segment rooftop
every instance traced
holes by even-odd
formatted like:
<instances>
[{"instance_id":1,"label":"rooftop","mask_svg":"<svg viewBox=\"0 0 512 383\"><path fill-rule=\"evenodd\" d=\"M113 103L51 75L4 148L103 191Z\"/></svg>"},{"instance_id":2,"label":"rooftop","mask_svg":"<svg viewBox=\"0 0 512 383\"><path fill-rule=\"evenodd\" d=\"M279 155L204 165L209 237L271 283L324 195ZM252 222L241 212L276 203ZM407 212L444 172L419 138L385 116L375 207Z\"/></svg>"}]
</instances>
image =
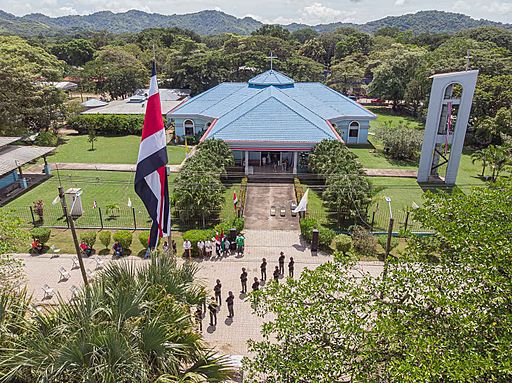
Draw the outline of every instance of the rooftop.
<instances>
[{"instance_id":1,"label":"rooftop","mask_svg":"<svg viewBox=\"0 0 512 383\"><path fill-rule=\"evenodd\" d=\"M37 159L54 151L55 147L26 146L7 145L0 148L0 176L7 174L27 163ZM0 137L0 140L5 138L7 137Z\"/></svg>"},{"instance_id":2,"label":"rooftop","mask_svg":"<svg viewBox=\"0 0 512 383\"><path fill-rule=\"evenodd\" d=\"M256 86L268 86L272 85L277 86L283 86L290 85L294 84L294 80L287 76L277 71L271 70L267 71L256 76L248 81L248 84Z\"/></svg>"},{"instance_id":3,"label":"rooftop","mask_svg":"<svg viewBox=\"0 0 512 383\"><path fill-rule=\"evenodd\" d=\"M21 139L21 137L0 137L0 148L1 148L7 145L15 142Z\"/></svg>"}]
</instances>

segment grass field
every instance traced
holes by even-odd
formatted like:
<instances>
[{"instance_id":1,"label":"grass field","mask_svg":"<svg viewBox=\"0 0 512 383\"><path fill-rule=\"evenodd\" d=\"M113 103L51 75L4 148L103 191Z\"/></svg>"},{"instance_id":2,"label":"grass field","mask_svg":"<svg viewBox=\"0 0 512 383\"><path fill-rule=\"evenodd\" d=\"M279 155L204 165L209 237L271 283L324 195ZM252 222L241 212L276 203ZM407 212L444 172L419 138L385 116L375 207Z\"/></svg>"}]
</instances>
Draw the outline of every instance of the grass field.
<instances>
[{"instance_id":1,"label":"grass field","mask_svg":"<svg viewBox=\"0 0 512 383\"><path fill-rule=\"evenodd\" d=\"M135 164L137 159L140 141L140 137L133 135L108 137L104 136L98 136L97 140L94 144L95 150L91 151L91 145L88 141L88 135L69 135L62 138L64 143L58 146L54 155L47 158L51 162L90 163ZM185 148L181 146L167 146L169 164L180 164L185 158Z\"/></svg>"},{"instance_id":2,"label":"grass field","mask_svg":"<svg viewBox=\"0 0 512 383\"><path fill-rule=\"evenodd\" d=\"M231 220L236 218L236 213L233 204L233 193L236 192L239 199L240 197L240 183L235 183L226 187L224 194L225 200L221 210L220 217L221 220Z\"/></svg>"},{"instance_id":3,"label":"grass field","mask_svg":"<svg viewBox=\"0 0 512 383\"><path fill-rule=\"evenodd\" d=\"M389 123L394 126L401 125L407 125L414 128L422 129L424 125L421 121L413 117L406 115L398 114L392 111L392 109L385 107L372 107L370 106L365 108L369 109L373 113L377 115L377 119L370 121L370 132L373 132L375 128L382 126Z\"/></svg>"}]
</instances>

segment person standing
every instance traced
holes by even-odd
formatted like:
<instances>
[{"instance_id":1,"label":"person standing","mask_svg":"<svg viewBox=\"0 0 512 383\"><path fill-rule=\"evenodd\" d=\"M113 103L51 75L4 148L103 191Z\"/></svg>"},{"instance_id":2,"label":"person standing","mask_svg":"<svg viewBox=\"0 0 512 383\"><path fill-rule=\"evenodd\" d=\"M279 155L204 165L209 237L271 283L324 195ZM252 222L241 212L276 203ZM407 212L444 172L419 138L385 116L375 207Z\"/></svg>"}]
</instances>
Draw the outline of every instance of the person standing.
<instances>
[{"instance_id":1,"label":"person standing","mask_svg":"<svg viewBox=\"0 0 512 383\"><path fill-rule=\"evenodd\" d=\"M280 252L280 256L278 260L279 264L279 271L281 275L284 275L284 269L285 257L283 252Z\"/></svg>"},{"instance_id":2,"label":"person standing","mask_svg":"<svg viewBox=\"0 0 512 383\"><path fill-rule=\"evenodd\" d=\"M214 287L215 298L216 302L219 306L222 304L221 291L222 286L220 280L218 279L216 280L216 284Z\"/></svg>"},{"instance_id":3,"label":"person standing","mask_svg":"<svg viewBox=\"0 0 512 383\"><path fill-rule=\"evenodd\" d=\"M190 241L189 240L185 240L183 244L183 248L184 250L185 256L189 258L191 257L191 248L192 246Z\"/></svg>"},{"instance_id":4,"label":"person standing","mask_svg":"<svg viewBox=\"0 0 512 383\"><path fill-rule=\"evenodd\" d=\"M197 242L197 245L199 256L202 257L204 256L204 252L205 246L204 241L201 240Z\"/></svg>"},{"instance_id":5,"label":"person standing","mask_svg":"<svg viewBox=\"0 0 512 383\"><path fill-rule=\"evenodd\" d=\"M237 236L236 240L237 248L237 255L242 255L244 254L245 240L243 233L241 233Z\"/></svg>"},{"instance_id":6,"label":"person standing","mask_svg":"<svg viewBox=\"0 0 512 383\"><path fill-rule=\"evenodd\" d=\"M203 313L200 305L198 305L196 310L195 315L196 321L199 327L199 331L202 332L202 317Z\"/></svg>"},{"instance_id":7,"label":"person standing","mask_svg":"<svg viewBox=\"0 0 512 383\"><path fill-rule=\"evenodd\" d=\"M275 270L274 270L273 274L274 282L275 280L278 284L279 282L280 271L278 266L275 266Z\"/></svg>"},{"instance_id":8,"label":"person standing","mask_svg":"<svg viewBox=\"0 0 512 383\"><path fill-rule=\"evenodd\" d=\"M226 237L225 236L224 243L224 256L227 256L231 254L230 248L231 244L228 238Z\"/></svg>"},{"instance_id":9,"label":"person standing","mask_svg":"<svg viewBox=\"0 0 512 383\"><path fill-rule=\"evenodd\" d=\"M229 291L228 296L226 300L227 305L228 309L228 318L233 318L234 316L234 307L233 309L234 303L234 295L232 291Z\"/></svg>"},{"instance_id":10,"label":"person standing","mask_svg":"<svg viewBox=\"0 0 512 383\"><path fill-rule=\"evenodd\" d=\"M259 282L257 277L254 277L254 281L252 285L252 290L253 292L259 290L260 284L260 282Z\"/></svg>"},{"instance_id":11,"label":"person standing","mask_svg":"<svg viewBox=\"0 0 512 383\"><path fill-rule=\"evenodd\" d=\"M169 246L167 241L164 241L163 247L163 251L164 253L168 253L169 249Z\"/></svg>"},{"instance_id":12,"label":"person standing","mask_svg":"<svg viewBox=\"0 0 512 383\"><path fill-rule=\"evenodd\" d=\"M266 281L267 274L266 271L267 266L267 262L265 258L263 258L260 266L261 274L261 279L262 281Z\"/></svg>"},{"instance_id":13,"label":"person standing","mask_svg":"<svg viewBox=\"0 0 512 383\"><path fill-rule=\"evenodd\" d=\"M205 242L205 252L207 257L210 258L211 258L212 254L212 243L210 239L207 239Z\"/></svg>"},{"instance_id":14,"label":"person standing","mask_svg":"<svg viewBox=\"0 0 512 383\"><path fill-rule=\"evenodd\" d=\"M172 240L171 243L171 245L173 253L174 254L176 255L177 253L177 246L175 240Z\"/></svg>"},{"instance_id":15,"label":"person standing","mask_svg":"<svg viewBox=\"0 0 512 383\"><path fill-rule=\"evenodd\" d=\"M210 317L210 326L216 326L217 324L217 307L218 307L214 297L212 297L208 306Z\"/></svg>"},{"instance_id":16,"label":"person standing","mask_svg":"<svg viewBox=\"0 0 512 383\"><path fill-rule=\"evenodd\" d=\"M290 260L288 264L289 276L290 278L294 278L294 261L293 257L290 257Z\"/></svg>"},{"instance_id":17,"label":"person standing","mask_svg":"<svg viewBox=\"0 0 512 383\"><path fill-rule=\"evenodd\" d=\"M226 238L224 237L222 237L220 241L220 247L221 255L224 256L225 256L226 244Z\"/></svg>"},{"instance_id":18,"label":"person standing","mask_svg":"<svg viewBox=\"0 0 512 383\"><path fill-rule=\"evenodd\" d=\"M216 254L217 258L219 258L221 253L220 254L221 248L221 242L220 237L218 233L219 232L216 232L215 239Z\"/></svg>"},{"instance_id":19,"label":"person standing","mask_svg":"<svg viewBox=\"0 0 512 383\"><path fill-rule=\"evenodd\" d=\"M242 272L240 276L241 284L242 288L241 293L247 293L247 285L248 273L247 273L245 268L242 268Z\"/></svg>"}]
</instances>

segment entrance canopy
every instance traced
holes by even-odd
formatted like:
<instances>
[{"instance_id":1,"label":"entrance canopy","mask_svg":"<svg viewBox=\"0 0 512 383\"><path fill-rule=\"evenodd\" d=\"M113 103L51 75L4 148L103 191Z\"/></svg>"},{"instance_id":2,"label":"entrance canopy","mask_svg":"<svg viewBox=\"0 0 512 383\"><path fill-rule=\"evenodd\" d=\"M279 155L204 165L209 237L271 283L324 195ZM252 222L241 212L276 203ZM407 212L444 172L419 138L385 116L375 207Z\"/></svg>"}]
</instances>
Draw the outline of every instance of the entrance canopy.
<instances>
[{"instance_id":1,"label":"entrance canopy","mask_svg":"<svg viewBox=\"0 0 512 383\"><path fill-rule=\"evenodd\" d=\"M7 145L0 148L0 177L11 172L25 164L48 154L56 149L53 147L25 146Z\"/></svg>"}]
</instances>

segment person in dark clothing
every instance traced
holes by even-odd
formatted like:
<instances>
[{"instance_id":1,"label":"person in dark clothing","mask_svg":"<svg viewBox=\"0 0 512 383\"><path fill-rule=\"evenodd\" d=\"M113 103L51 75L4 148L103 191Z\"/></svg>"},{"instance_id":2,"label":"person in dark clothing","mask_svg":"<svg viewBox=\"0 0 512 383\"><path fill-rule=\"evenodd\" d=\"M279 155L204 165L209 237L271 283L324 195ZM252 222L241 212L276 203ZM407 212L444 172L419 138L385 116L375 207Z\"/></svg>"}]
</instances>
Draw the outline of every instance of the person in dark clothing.
<instances>
[{"instance_id":1,"label":"person in dark clothing","mask_svg":"<svg viewBox=\"0 0 512 383\"><path fill-rule=\"evenodd\" d=\"M228 318L233 318L234 316L234 311L233 307L234 303L234 296L232 291L229 291L228 296L226 300L228 308Z\"/></svg>"},{"instance_id":2,"label":"person in dark clothing","mask_svg":"<svg viewBox=\"0 0 512 383\"><path fill-rule=\"evenodd\" d=\"M274 271L273 274L274 280L277 282L279 282L280 271L278 266L276 266Z\"/></svg>"},{"instance_id":3,"label":"person in dark clothing","mask_svg":"<svg viewBox=\"0 0 512 383\"><path fill-rule=\"evenodd\" d=\"M252 290L255 291L259 290L260 284L260 282L259 282L257 277L254 277L254 283L252 285Z\"/></svg>"},{"instance_id":4,"label":"person in dark clothing","mask_svg":"<svg viewBox=\"0 0 512 383\"><path fill-rule=\"evenodd\" d=\"M197 322L199 327L199 331L202 332L202 318L203 312L200 305L198 305L195 314L196 322Z\"/></svg>"},{"instance_id":5,"label":"person in dark clothing","mask_svg":"<svg viewBox=\"0 0 512 383\"><path fill-rule=\"evenodd\" d=\"M173 240L172 239L171 245L173 254L177 254L177 246L175 241Z\"/></svg>"},{"instance_id":6,"label":"person in dark clothing","mask_svg":"<svg viewBox=\"0 0 512 383\"><path fill-rule=\"evenodd\" d=\"M284 267L285 257L283 252L281 252L278 260L279 264L279 271L281 275L284 275Z\"/></svg>"},{"instance_id":7,"label":"person in dark clothing","mask_svg":"<svg viewBox=\"0 0 512 383\"><path fill-rule=\"evenodd\" d=\"M210 317L210 326L216 326L217 324L217 307L218 307L214 297L212 297L208 306Z\"/></svg>"},{"instance_id":8,"label":"person in dark clothing","mask_svg":"<svg viewBox=\"0 0 512 383\"><path fill-rule=\"evenodd\" d=\"M290 257L290 260L288 265L289 275L290 278L294 278L294 261L293 257Z\"/></svg>"},{"instance_id":9,"label":"person in dark clothing","mask_svg":"<svg viewBox=\"0 0 512 383\"><path fill-rule=\"evenodd\" d=\"M242 268L242 272L240 276L241 284L242 288L241 293L247 293L247 285L248 273L247 273L245 268Z\"/></svg>"},{"instance_id":10,"label":"person in dark clothing","mask_svg":"<svg viewBox=\"0 0 512 383\"><path fill-rule=\"evenodd\" d=\"M216 284L214 287L215 298L216 302L219 306L222 304L221 291L222 286L220 280L218 279L216 280Z\"/></svg>"},{"instance_id":11,"label":"person in dark clothing","mask_svg":"<svg viewBox=\"0 0 512 383\"><path fill-rule=\"evenodd\" d=\"M267 261L264 257L260 266L261 272L261 279L262 281L266 281L267 274L266 276Z\"/></svg>"}]
</instances>

